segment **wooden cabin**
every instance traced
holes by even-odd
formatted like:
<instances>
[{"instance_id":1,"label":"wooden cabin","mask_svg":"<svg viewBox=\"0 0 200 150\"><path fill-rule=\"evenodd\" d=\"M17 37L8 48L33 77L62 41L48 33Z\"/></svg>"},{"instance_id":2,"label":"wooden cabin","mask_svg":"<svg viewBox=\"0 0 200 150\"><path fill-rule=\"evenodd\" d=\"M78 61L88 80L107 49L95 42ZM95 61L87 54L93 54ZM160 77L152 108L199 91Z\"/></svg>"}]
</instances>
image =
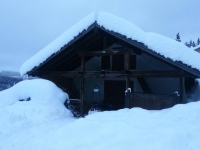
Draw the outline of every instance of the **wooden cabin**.
<instances>
[{"instance_id":1,"label":"wooden cabin","mask_svg":"<svg viewBox=\"0 0 200 150\"><path fill-rule=\"evenodd\" d=\"M196 46L198 47L195 47L195 51L199 52L200 54L200 46Z\"/></svg>"},{"instance_id":2,"label":"wooden cabin","mask_svg":"<svg viewBox=\"0 0 200 150\"><path fill-rule=\"evenodd\" d=\"M63 43L56 47L57 51L53 53L51 52L46 60L41 60L40 64L34 66L21 73L26 73L30 76L36 76L53 81L60 87L69 94L70 99L71 98L81 99L81 115L83 116L88 111L84 112L84 107L90 108L92 104L92 99L96 96L96 100L102 99L112 106L112 110L116 110L124 108L141 107L146 109L155 110L168 108L180 103L187 103L187 91L193 88L195 79L200 77L200 72L198 68L195 68L183 61L177 60L164 55L155 49L150 46L151 42L147 43L141 42L138 38L134 39L128 35L129 31L123 34L123 30L118 32L116 29L127 28L132 24L122 19L109 14L101 14L100 12L99 16L82 28L82 30L73 34L73 38ZM65 33L65 38L70 35L70 33L83 24L84 21L87 22L87 17L71 28ZM47 51L52 48L54 44L60 40L65 41L63 35L51 44L41 51ZM169 47L170 42L175 45L181 43L171 40L163 45L159 48L164 48ZM130 34L138 34L138 29L133 24ZM98 94L94 92L94 88L98 88ZM30 62L26 62L22 67L22 69ZM125 97L125 92L128 88L132 91L127 91ZM104 20L104 16L111 19ZM177 49L181 48L184 46L180 45ZM39 58L38 54L33 57ZM175 51L176 49L173 49L169 51ZM157 45L160 44L158 39ZM165 41L169 41L167 37ZM113 27L110 30L109 26Z\"/></svg>"}]
</instances>

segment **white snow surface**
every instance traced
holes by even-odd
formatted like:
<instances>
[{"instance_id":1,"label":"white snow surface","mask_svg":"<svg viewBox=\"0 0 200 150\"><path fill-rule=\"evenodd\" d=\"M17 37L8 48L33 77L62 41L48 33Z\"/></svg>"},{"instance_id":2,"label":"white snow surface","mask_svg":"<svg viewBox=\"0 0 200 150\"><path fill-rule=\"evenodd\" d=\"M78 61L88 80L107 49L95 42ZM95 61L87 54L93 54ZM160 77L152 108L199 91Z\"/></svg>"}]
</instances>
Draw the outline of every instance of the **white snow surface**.
<instances>
[{"instance_id":1,"label":"white snow surface","mask_svg":"<svg viewBox=\"0 0 200 150\"><path fill-rule=\"evenodd\" d=\"M96 21L98 25L99 25L110 31L113 31L120 34L124 35L128 38L144 43L148 48L162 55L166 58L170 58L174 61L180 61L187 65L200 70L200 55L195 51L193 51L182 43L178 42L174 40L155 33L151 33L145 32L141 29L130 22L122 18L113 15L106 12L102 12L96 13L95 12L90 14L82 20L70 28L60 36L51 43L41 50L36 54L21 65L20 72L21 75L25 74L36 66L37 67L53 54L59 52L61 47L70 42L76 36L80 33L85 30Z\"/></svg>"},{"instance_id":2,"label":"white snow surface","mask_svg":"<svg viewBox=\"0 0 200 150\"><path fill-rule=\"evenodd\" d=\"M0 150L78 150L103 150L101 149L123 150L199 150L200 146L199 134L200 130L200 114L200 102L193 102L183 105L177 105L171 108L158 111L150 111L139 108L125 109L114 111L97 112L80 119L76 119L72 118L70 113L63 106L63 102L68 97L66 93L64 93L51 82L46 80L35 79L30 81L23 81L15 85L13 88L0 92ZM25 101L19 102L18 99L25 99L30 96L31 97L31 101Z\"/></svg>"},{"instance_id":3,"label":"white snow surface","mask_svg":"<svg viewBox=\"0 0 200 150\"><path fill-rule=\"evenodd\" d=\"M178 105L172 108L160 111L149 111L138 108L130 109L123 109L118 111L102 112L98 112L81 119L74 120L70 118L57 120L47 123L43 123L32 126L30 126L20 130L16 130L9 134L0 134L0 150L6 150L10 149L15 150L29 149L27 150L66 150L64 149L73 150L100 150L105 149L124 150L128 150L132 149L137 150L190 150L199 150L200 144L199 136L200 126L199 127L200 117L199 113L200 109L200 102L194 102L186 105ZM7 130L11 130L9 125L16 120L13 119L20 119L13 116L11 120L4 122L0 121L0 125L4 124L8 124Z\"/></svg>"}]
</instances>

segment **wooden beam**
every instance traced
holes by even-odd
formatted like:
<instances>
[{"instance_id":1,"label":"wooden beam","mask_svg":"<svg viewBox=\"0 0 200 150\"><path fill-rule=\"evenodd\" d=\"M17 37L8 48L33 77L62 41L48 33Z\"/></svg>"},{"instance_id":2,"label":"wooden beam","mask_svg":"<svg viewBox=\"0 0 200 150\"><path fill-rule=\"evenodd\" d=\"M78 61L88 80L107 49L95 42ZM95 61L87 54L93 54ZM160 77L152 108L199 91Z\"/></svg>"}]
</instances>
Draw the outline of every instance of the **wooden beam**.
<instances>
[{"instance_id":1,"label":"wooden beam","mask_svg":"<svg viewBox=\"0 0 200 150\"><path fill-rule=\"evenodd\" d=\"M155 78L159 77L164 78L176 78L185 77L189 77L189 75L185 73L183 73L177 70L138 70L114 71L103 71L103 74L102 71L83 71L85 67L85 66L80 67L82 68L81 71L70 71L52 72L46 71L42 72L36 71L38 72L34 72L33 76L55 76L69 78L82 78L80 77L87 78L125 78L127 77L127 73L130 77L134 77L151 78Z\"/></svg>"},{"instance_id":2,"label":"wooden beam","mask_svg":"<svg viewBox=\"0 0 200 150\"><path fill-rule=\"evenodd\" d=\"M179 80L179 87L180 85L179 90L180 94L179 92L180 97L179 95L180 98L179 103L182 103L180 104L184 103L183 99L184 87L184 81L183 77L180 77Z\"/></svg>"},{"instance_id":3,"label":"wooden beam","mask_svg":"<svg viewBox=\"0 0 200 150\"><path fill-rule=\"evenodd\" d=\"M91 43L92 42L94 42L91 40L98 39L99 39L99 36L94 32L93 31L95 30L92 30L89 34L77 42L79 45L84 45L84 48L86 43L87 45ZM90 41L91 41L91 42L90 43Z\"/></svg>"},{"instance_id":4,"label":"wooden beam","mask_svg":"<svg viewBox=\"0 0 200 150\"><path fill-rule=\"evenodd\" d=\"M103 41L103 49L106 49L107 45L107 38L108 37L104 36Z\"/></svg>"},{"instance_id":5,"label":"wooden beam","mask_svg":"<svg viewBox=\"0 0 200 150\"><path fill-rule=\"evenodd\" d=\"M85 71L85 57L83 56L81 56L81 70L82 72Z\"/></svg>"},{"instance_id":6,"label":"wooden beam","mask_svg":"<svg viewBox=\"0 0 200 150\"><path fill-rule=\"evenodd\" d=\"M144 78L137 78L138 81L144 93L150 94L151 92Z\"/></svg>"},{"instance_id":7,"label":"wooden beam","mask_svg":"<svg viewBox=\"0 0 200 150\"><path fill-rule=\"evenodd\" d=\"M104 49L106 50L98 51L89 51L79 52L79 55L88 56L96 56L109 55L113 55L124 54L129 53L134 54L134 52L130 49L120 49L116 50L110 49Z\"/></svg>"},{"instance_id":8,"label":"wooden beam","mask_svg":"<svg viewBox=\"0 0 200 150\"><path fill-rule=\"evenodd\" d=\"M125 42L119 39L118 39L116 43L124 47L133 49L133 52L137 55L141 55L142 54L141 50L136 47L135 47L132 45L128 44Z\"/></svg>"}]
</instances>

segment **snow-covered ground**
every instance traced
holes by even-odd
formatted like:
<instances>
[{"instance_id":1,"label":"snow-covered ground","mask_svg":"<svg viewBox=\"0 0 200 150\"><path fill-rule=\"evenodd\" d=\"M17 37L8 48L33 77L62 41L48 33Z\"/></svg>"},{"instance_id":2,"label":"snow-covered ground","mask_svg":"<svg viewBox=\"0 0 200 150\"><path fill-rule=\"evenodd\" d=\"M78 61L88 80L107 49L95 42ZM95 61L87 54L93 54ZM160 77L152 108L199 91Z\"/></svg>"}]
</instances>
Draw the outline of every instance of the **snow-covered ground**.
<instances>
[{"instance_id":1,"label":"snow-covered ground","mask_svg":"<svg viewBox=\"0 0 200 150\"><path fill-rule=\"evenodd\" d=\"M13 87L0 93L0 150L83 150L100 150L104 149L119 150L192 150L200 150L200 114L200 102L194 102L183 105L177 105L169 109L165 109L160 111L150 111L139 108L125 109L114 111L97 112L80 119L73 118L71 113L64 107L63 103L69 96L51 82L46 80L36 79L35 80L23 81L17 84Z\"/></svg>"}]
</instances>

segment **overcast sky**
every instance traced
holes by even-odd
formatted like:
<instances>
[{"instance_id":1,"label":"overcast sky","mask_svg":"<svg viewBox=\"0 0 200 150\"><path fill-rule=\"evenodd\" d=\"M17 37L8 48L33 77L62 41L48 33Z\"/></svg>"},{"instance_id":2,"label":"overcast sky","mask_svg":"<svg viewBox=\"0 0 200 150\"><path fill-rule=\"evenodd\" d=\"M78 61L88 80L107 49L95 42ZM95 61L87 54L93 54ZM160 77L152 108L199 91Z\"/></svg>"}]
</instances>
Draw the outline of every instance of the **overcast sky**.
<instances>
[{"instance_id":1,"label":"overcast sky","mask_svg":"<svg viewBox=\"0 0 200 150\"><path fill-rule=\"evenodd\" d=\"M142 29L147 32L153 32L175 39L176 35L179 31L182 42L190 41L191 39L196 41L199 36L200 38L200 0L36 0L32 1L24 0L0 0L0 71L5 70L9 70L18 71L23 63L24 62L51 42L65 31L90 13L96 11L96 12L105 11L130 21Z\"/></svg>"}]
</instances>

